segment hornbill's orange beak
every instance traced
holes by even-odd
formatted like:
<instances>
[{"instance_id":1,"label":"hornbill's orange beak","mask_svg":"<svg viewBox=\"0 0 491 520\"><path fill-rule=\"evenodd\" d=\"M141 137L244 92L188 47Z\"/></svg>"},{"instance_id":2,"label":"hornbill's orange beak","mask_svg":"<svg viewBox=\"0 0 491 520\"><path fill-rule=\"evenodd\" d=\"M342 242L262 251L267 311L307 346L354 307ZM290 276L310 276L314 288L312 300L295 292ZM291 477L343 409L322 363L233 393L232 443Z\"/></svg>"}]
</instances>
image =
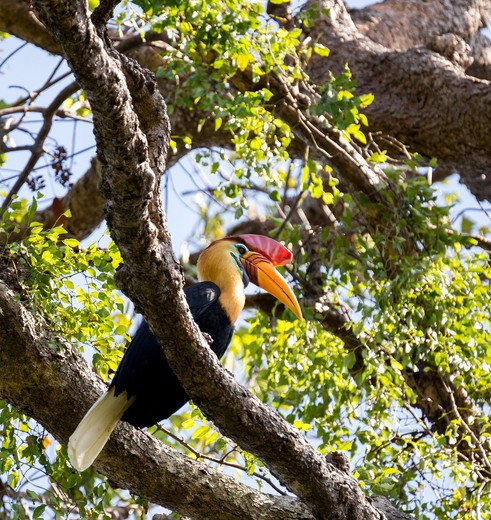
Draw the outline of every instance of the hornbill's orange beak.
<instances>
[{"instance_id":1,"label":"hornbill's orange beak","mask_svg":"<svg viewBox=\"0 0 491 520\"><path fill-rule=\"evenodd\" d=\"M276 298L290 309L300 321L304 319L298 302L294 294L281 274L275 269L275 265L266 257L256 251L250 251L244 255L240 259L250 281L259 287L265 290Z\"/></svg>"}]
</instances>

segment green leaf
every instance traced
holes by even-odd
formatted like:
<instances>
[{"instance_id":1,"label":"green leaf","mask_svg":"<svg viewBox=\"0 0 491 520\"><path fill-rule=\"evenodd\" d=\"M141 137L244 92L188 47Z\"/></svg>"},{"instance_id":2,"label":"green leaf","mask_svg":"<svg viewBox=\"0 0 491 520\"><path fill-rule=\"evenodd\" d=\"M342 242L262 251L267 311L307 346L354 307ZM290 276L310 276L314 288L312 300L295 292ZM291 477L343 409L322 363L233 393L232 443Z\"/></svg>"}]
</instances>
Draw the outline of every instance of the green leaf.
<instances>
[{"instance_id":1,"label":"green leaf","mask_svg":"<svg viewBox=\"0 0 491 520\"><path fill-rule=\"evenodd\" d=\"M46 504L42 504L38 506L33 510L32 517L33 519L37 519L40 518L40 519L44 518L44 513L47 506Z\"/></svg>"},{"instance_id":2,"label":"green leaf","mask_svg":"<svg viewBox=\"0 0 491 520\"><path fill-rule=\"evenodd\" d=\"M346 368L351 369L355 365L356 361L356 356L354 352L352 351L351 351L344 357L343 362L343 364Z\"/></svg>"},{"instance_id":3,"label":"green leaf","mask_svg":"<svg viewBox=\"0 0 491 520\"><path fill-rule=\"evenodd\" d=\"M330 50L322 44L316 43L313 48L315 53L319 55L324 57L328 57L330 53Z\"/></svg>"},{"instance_id":4,"label":"green leaf","mask_svg":"<svg viewBox=\"0 0 491 520\"><path fill-rule=\"evenodd\" d=\"M206 435L210 431L210 427L207 425L201 425L203 426L199 426L193 433L191 437L193 440L196 439L200 438Z\"/></svg>"},{"instance_id":5,"label":"green leaf","mask_svg":"<svg viewBox=\"0 0 491 520\"><path fill-rule=\"evenodd\" d=\"M73 248L76 247L77 247L81 244L80 243L77 239L71 238L67 238L69 239L64 239L62 242L66 245Z\"/></svg>"},{"instance_id":6,"label":"green leaf","mask_svg":"<svg viewBox=\"0 0 491 520\"><path fill-rule=\"evenodd\" d=\"M194 419L188 419L184 421L181 426L183 430L188 430L194 427L195 421Z\"/></svg>"}]
</instances>

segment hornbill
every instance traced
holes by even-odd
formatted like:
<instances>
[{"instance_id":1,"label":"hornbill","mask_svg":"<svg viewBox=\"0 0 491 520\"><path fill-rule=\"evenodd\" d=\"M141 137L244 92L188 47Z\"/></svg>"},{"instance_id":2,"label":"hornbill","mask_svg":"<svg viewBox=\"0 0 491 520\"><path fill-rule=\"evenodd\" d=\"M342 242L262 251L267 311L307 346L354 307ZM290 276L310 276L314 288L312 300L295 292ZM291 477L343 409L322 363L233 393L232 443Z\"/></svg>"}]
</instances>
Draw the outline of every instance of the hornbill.
<instances>
[{"instance_id":1,"label":"hornbill","mask_svg":"<svg viewBox=\"0 0 491 520\"><path fill-rule=\"evenodd\" d=\"M244 288L251 282L267 291L283 303L301 320L302 314L296 297L275 267L288 264L292 257L291 252L275 240L261 235L244 234L224 238L213 242L200 254L197 265L200 282L185 289L186 299L194 319L201 331L211 338L211 348L219 358L223 356L232 338L235 323L245 304ZM119 419L138 427L151 426L173 414L190 399L169 366L162 349L147 323L143 320L125 352L109 388L89 410L69 439L68 452L71 464L81 472L90 466L103 448Z\"/></svg>"}]
</instances>

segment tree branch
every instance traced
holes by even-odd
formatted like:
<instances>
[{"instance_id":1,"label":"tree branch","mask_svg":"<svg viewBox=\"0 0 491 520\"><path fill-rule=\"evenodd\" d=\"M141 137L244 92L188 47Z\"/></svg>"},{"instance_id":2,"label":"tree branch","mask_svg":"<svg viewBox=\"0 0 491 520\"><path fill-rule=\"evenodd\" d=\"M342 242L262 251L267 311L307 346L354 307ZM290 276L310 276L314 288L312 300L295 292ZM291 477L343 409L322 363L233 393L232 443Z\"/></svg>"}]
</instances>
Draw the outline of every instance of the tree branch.
<instances>
[{"instance_id":1,"label":"tree branch","mask_svg":"<svg viewBox=\"0 0 491 520\"><path fill-rule=\"evenodd\" d=\"M339 73L348 62L361 92L375 94L375 102L366 110L372 130L395 136L413 149L431 158L438 157L440 167L448 171L459 171L463 181L479 199L488 200L491 196L491 185L486 179L491 163L489 148L490 129L488 83L465 75L462 70L443 57L415 46L430 43L425 34L436 38L452 32L471 46L479 39L479 53L483 56L490 55L481 36L476 32L490 8L485 1L463 1L445 5L444 12L440 8L441 2L409 3L416 9L428 9L432 16L420 24L416 10L410 32L417 40L398 43L401 31L387 31L378 36L377 28L385 16L403 20L400 9L407 9L407 2L394 1L376 5L387 7L369 7L356 13L356 19L361 32L356 28L341 2L326 1L322 6L331 8L331 17L327 22L325 16L317 21L312 30L305 28L305 35L317 38L332 50L327 60L314 55L310 63L309 75L320 84L326 81L330 70ZM190 114L185 110L177 109L172 117L172 126L178 135L193 135L193 146L228 146L228 134L204 129L201 133L193 132L196 114ZM135 55L144 56L156 66L160 59L150 43L134 49ZM18 8L19 0L9 0L9 4L17 5L20 16L28 16L28 11ZM164 92L171 92L172 86L167 81L159 80ZM17 35L32 42L32 34L26 31ZM4 18L0 17L0 30L8 30ZM455 99L466 100L457 105ZM384 38L377 44L377 37ZM367 21L363 26L363 15Z\"/></svg>"},{"instance_id":2,"label":"tree branch","mask_svg":"<svg viewBox=\"0 0 491 520\"><path fill-rule=\"evenodd\" d=\"M78 90L78 84L75 81L61 90L43 114L44 123L38 133L32 149L31 155L23 170L5 198L0 211L3 213L9 205L13 197L20 189L25 182L38 161L42 155L44 150L44 143L48 135L53 123L53 119L59 107L65 99Z\"/></svg>"},{"instance_id":3,"label":"tree branch","mask_svg":"<svg viewBox=\"0 0 491 520\"><path fill-rule=\"evenodd\" d=\"M312 81L320 85L327 81L331 72L340 73L348 63L360 93L374 93L375 101L365 110L372 131L391 135L429 158L437 157L439 166L460 172L462 180L479 200L491 200L491 184L488 180L488 173L491 168L491 156L488 144L491 138L491 90L487 81L466 76L462 69L436 53L416 48L398 52L391 51L359 33L347 14L341 1L326 0L318 5L319 16L312 28L305 29L305 35L332 49L328 60L314 55L308 65L307 71ZM322 14L321 9L329 9L329 15ZM463 100L456 105L455 99ZM306 3L308 8L314 1Z\"/></svg>"},{"instance_id":4,"label":"tree branch","mask_svg":"<svg viewBox=\"0 0 491 520\"><path fill-rule=\"evenodd\" d=\"M16 36L21 39L29 42L54 54L60 54L61 48L53 39L41 22L36 17L29 3L21 0L3 0L0 3L0 30Z\"/></svg>"}]
</instances>

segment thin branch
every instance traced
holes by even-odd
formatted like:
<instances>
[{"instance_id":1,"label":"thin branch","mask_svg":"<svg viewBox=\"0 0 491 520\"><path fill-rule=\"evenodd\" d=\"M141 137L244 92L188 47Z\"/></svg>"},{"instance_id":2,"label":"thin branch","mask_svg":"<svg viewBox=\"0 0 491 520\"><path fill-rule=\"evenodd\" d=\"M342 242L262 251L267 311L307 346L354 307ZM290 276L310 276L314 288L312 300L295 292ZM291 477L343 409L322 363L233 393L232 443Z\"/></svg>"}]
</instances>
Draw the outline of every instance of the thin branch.
<instances>
[{"instance_id":1,"label":"thin branch","mask_svg":"<svg viewBox=\"0 0 491 520\"><path fill-rule=\"evenodd\" d=\"M204 510L210 514L203 517L232 520L238 516L246 520L315 520L306 505L295 498L267 495L238 482L232 477L209 469L206 464L200 463L165 445L147 433L122 423L117 428L97 462L97 467L105 472L117 486L125 488L154 503L177 509L184 504L191 517ZM35 318L22 301L25 297L0 280L0 343L0 398L6 400L40 423L64 446L75 426L90 405L106 388L74 346L53 333L39 315ZM8 278L8 271L1 266L0 278ZM39 399L40 387L50 399ZM194 496L201 500L189 500ZM61 348L52 348L55 343Z\"/></svg>"},{"instance_id":2,"label":"thin branch","mask_svg":"<svg viewBox=\"0 0 491 520\"><path fill-rule=\"evenodd\" d=\"M54 116L60 105L64 100L79 89L78 82L72 82L59 93L47 108L44 117L44 122L36 138L30 158L6 197L1 208L2 213L6 210L11 201L13 196L18 192L27 179L29 175L39 159L43 155L44 147L44 142L48 135L52 125Z\"/></svg>"},{"instance_id":3,"label":"thin branch","mask_svg":"<svg viewBox=\"0 0 491 520\"><path fill-rule=\"evenodd\" d=\"M454 416L459 419L460 425L470 437L472 440L472 444L476 447L480 454L479 460L484 464L488 475L491 475L491 462L488 457L489 447L485 448L473 429L469 425L466 420L461 414L455 400L453 389L448 384L442 377L442 384L446 391L450 400Z\"/></svg>"},{"instance_id":4,"label":"thin branch","mask_svg":"<svg viewBox=\"0 0 491 520\"><path fill-rule=\"evenodd\" d=\"M188 443L164 427L160 424L156 425L157 430L164 433L175 440L185 448L191 452L197 460L203 459L219 465L221 465L240 470L248 474L249 469L236 463L232 463L225 460L228 455L236 450L233 449L222 457L223 458L218 459L202 453L196 450ZM281 488L277 487L273 481L255 470L252 475L262 480L272 487L275 491L281 495L287 495Z\"/></svg>"},{"instance_id":5,"label":"thin branch","mask_svg":"<svg viewBox=\"0 0 491 520\"><path fill-rule=\"evenodd\" d=\"M4 58L0 63L0 69L6 64L9 59L13 57L16 53L20 51L29 44L27 43L29 42L23 42L19 47L15 49Z\"/></svg>"},{"instance_id":6,"label":"thin branch","mask_svg":"<svg viewBox=\"0 0 491 520\"><path fill-rule=\"evenodd\" d=\"M17 106L0 109L0 117L8 115L15 114L40 113L45 116L51 114L51 107L25 106L18 106ZM54 112L54 116L56 116L64 119L69 118L78 121L92 123L92 120L88 118L80 116L66 110L61 109ZM17 147L10 150L18 149Z\"/></svg>"}]
</instances>

